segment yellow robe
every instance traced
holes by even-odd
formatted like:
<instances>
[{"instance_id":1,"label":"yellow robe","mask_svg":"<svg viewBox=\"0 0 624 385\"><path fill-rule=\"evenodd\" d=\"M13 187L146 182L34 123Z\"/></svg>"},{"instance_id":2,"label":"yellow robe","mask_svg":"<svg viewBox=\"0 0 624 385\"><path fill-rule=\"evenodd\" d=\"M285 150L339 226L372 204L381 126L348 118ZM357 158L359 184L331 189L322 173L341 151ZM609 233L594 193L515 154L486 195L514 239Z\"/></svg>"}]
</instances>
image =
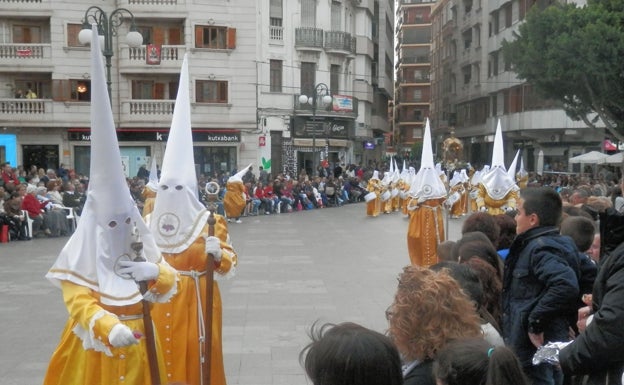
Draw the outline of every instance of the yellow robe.
<instances>
[{"instance_id":1,"label":"yellow robe","mask_svg":"<svg viewBox=\"0 0 624 385\"><path fill-rule=\"evenodd\" d=\"M411 264L423 267L428 267L438 263L437 250L437 245L445 240L444 225L442 205L446 198L431 199L419 204L417 208L410 211L410 216L407 235L408 252L410 257ZM415 202L407 205L415 205Z\"/></svg>"},{"instance_id":2,"label":"yellow robe","mask_svg":"<svg viewBox=\"0 0 624 385\"><path fill-rule=\"evenodd\" d=\"M378 216L381 210L381 205L382 203L380 198L381 190L382 190L380 180L370 179L367 186L367 192L373 192L377 195L376 199L367 202L367 215L374 217Z\"/></svg>"},{"instance_id":3,"label":"yellow robe","mask_svg":"<svg viewBox=\"0 0 624 385\"><path fill-rule=\"evenodd\" d=\"M226 191L224 196L223 203L224 211L227 217L232 218L237 218L241 216L246 204L246 200L244 194L244 190L245 188L242 182L227 182L226 187Z\"/></svg>"},{"instance_id":4,"label":"yellow robe","mask_svg":"<svg viewBox=\"0 0 624 385\"><path fill-rule=\"evenodd\" d=\"M449 196L456 192L460 193L460 198L455 202L451 208L451 214L453 218L457 218L464 214L465 203L464 192L465 194L465 189L462 183L458 183L450 188L449 192Z\"/></svg>"},{"instance_id":5,"label":"yellow robe","mask_svg":"<svg viewBox=\"0 0 624 385\"><path fill-rule=\"evenodd\" d=\"M481 211L481 207L486 207L486 212L492 215L504 214L505 212L504 206L514 209L517 207L518 191L513 191L509 192L503 199L497 200L492 199L487 193L487 191L483 185L479 184L476 202Z\"/></svg>"},{"instance_id":6,"label":"yellow robe","mask_svg":"<svg viewBox=\"0 0 624 385\"><path fill-rule=\"evenodd\" d=\"M198 308L195 279L185 273L193 271L198 272L206 272L206 265L205 242L204 237L208 235L208 225L206 225L199 236L191 246L181 253L173 254L162 253L167 262L179 272L179 277L177 294L169 302L155 305L152 313L161 341L166 370L166 382L162 384L178 382L188 385L199 385L201 381L200 370ZM223 361L222 342L222 306L219 288L215 279L213 286L211 365L210 385L225 385L226 381ZM221 239L222 252L222 260L220 266L214 270L216 274L225 275L236 265L237 257L230 245L226 243L228 235L226 220L221 216L216 215L215 236ZM205 306L206 274L198 276L203 316L204 320L206 315Z\"/></svg>"},{"instance_id":7,"label":"yellow robe","mask_svg":"<svg viewBox=\"0 0 624 385\"><path fill-rule=\"evenodd\" d=\"M141 338L138 344L117 348L111 346L108 340L108 336L113 326L120 322L126 325L132 330L145 334L141 302L126 306L108 306L101 304L99 293L85 287L64 280L61 284L64 301L70 316L62 333L61 340L51 358L43 383L45 385L83 385L87 384L100 385L124 384L143 385L152 385L148 360L145 338ZM173 270L161 266L159 278L149 286L150 291L164 294L170 291L175 283L175 274ZM82 340L73 332L77 326L89 332L110 349L112 356L108 356L102 352L91 349L84 349ZM162 355L158 354L161 384L166 384L164 366ZM128 317L136 316L136 319L120 320L121 315ZM101 317L94 319L95 314L102 314L102 310L108 311ZM160 351L158 337L156 337L157 351Z\"/></svg>"}]
</instances>

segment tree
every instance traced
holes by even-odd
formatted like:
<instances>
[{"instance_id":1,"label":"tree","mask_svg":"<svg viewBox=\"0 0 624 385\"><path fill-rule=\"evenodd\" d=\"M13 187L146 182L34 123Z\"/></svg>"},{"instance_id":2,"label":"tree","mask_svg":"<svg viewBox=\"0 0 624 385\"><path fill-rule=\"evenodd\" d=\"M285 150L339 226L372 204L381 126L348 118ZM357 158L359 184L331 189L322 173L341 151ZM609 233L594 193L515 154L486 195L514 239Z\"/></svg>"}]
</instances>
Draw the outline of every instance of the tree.
<instances>
[{"instance_id":1,"label":"tree","mask_svg":"<svg viewBox=\"0 0 624 385\"><path fill-rule=\"evenodd\" d=\"M534 6L527 15L526 22L520 25L513 42L503 41L503 52L505 60L510 63L520 79L526 80L544 97L562 102L566 113L571 119L584 121L590 128L596 129L596 124L600 119L605 124L606 130L620 140L624 141L624 59L624 3L620 0L590 0L587 6L578 7L574 4L555 4L543 9Z\"/></svg>"}]
</instances>

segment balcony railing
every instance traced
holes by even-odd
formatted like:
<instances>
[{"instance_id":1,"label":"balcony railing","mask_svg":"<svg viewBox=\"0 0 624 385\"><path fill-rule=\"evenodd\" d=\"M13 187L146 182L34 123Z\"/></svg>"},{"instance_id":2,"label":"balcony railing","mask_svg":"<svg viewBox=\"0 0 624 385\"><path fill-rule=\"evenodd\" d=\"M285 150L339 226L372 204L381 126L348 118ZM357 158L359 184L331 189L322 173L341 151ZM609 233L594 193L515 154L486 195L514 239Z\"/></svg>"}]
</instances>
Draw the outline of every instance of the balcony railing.
<instances>
[{"instance_id":1,"label":"balcony railing","mask_svg":"<svg viewBox=\"0 0 624 385\"><path fill-rule=\"evenodd\" d=\"M296 48L302 49L311 48L315 50L323 50L323 30L316 28L296 28L295 39L295 44Z\"/></svg>"},{"instance_id":2,"label":"balcony railing","mask_svg":"<svg viewBox=\"0 0 624 385\"><path fill-rule=\"evenodd\" d=\"M124 0L126 1L121 1L122 5L174 5L183 4L186 2L183 0Z\"/></svg>"},{"instance_id":3,"label":"balcony railing","mask_svg":"<svg viewBox=\"0 0 624 385\"><path fill-rule=\"evenodd\" d=\"M148 115L157 116L172 115L173 113L175 102L174 100L132 100L127 102L129 107L129 115Z\"/></svg>"},{"instance_id":4,"label":"balcony railing","mask_svg":"<svg viewBox=\"0 0 624 385\"><path fill-rule=\"evenodd\" d=\"M0 59L17 59L26 61L28 60L35 59L50 58L50 44L23 44L5 43L0 45Z\"/></svg>"},{"instance_id":5,"label":"balcony railing","mask_svg":"<svg viewBox=\"0 0 624 385\"><path fill-rule=\"evenodd\" d=\"M185 50L186 49L184 45L162 45L161 48L160 61L178 61L182 60ZM147 46L141 46L136 48L128 47L128 53L130 61L140 61L145 63L147 54Z\"/></svg>"},{"instance_id":6,"label":"balcony railing","mask_svg":"<svg viewBox=\"0 0 624 385\"><path fill-rule=\"evenodd\" d=\"M324 45L326 50L329 51L335 52L337 51L347 53L355 53L356 39L348 33L340 31L325 31L325 40Z\"/></svg>"},{"instance_id":7,"label":"balcony railing","mask_svg":"<svg viewBox=\"0 0 624 385\"><path fill-rule=\"evenodd\" d=\"M283 27L275 26L270 26L269 29L269 36L271 41L283 41Z\"/></svg>"},{"instance_id":8,"label":"balcony railing","mask_svg":"<svg viewBox=\"0 0 624 385\"><path fill-rule=\"evenodd\" d=\"M41 3L44 1L40 0L0 0L0 3L22 3L26 4L31 3Z\"/></svg>"},{"instance_id":9,"label":"balcony railing","mask_svg":"<svg viewBox=\"0 0 624 385\"><path fill-rule=\"evenodd\" d=\"M27 116L38 115L42 115L50 112L50 108L51 100L37 99L0 99L0 114L6 114L10 116L18 116L22 119Z\"/></svg>"},{"instance_id":10,"label":"balcony railing","mask_svg":"<svg viewBox=\"0 0 624 385\"><path fill-rule=\"evenodd\" d=\"M427 54L422 56L408 57L404 57L399 60L403 64L423 64L430 63L430 58Z\"/></svg>"}]
</instances>

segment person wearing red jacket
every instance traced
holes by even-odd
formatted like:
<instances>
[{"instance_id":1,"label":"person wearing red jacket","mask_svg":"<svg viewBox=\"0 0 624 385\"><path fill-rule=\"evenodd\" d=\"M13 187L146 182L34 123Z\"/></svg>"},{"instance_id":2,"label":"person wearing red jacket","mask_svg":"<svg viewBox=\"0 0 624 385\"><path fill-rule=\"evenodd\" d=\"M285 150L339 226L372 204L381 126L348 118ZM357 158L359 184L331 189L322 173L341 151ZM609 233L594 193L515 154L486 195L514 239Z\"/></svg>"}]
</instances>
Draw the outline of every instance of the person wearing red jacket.
<instances>
[{"instance_id":1,"label":"person wearing red jacket","mask_svg":"<svg viewBox=\"0 0 624 385\"><path fill-rule=\"evenodd\" d=\"M20 182L17 173L13 172L13 169L9 162L5 162L2 167L2 171L1 175L5 186L12 186L14 187L20 185ZM10 192L13 192L10 188L6 190L11 190Z\"/></svg>"},{"instance_id":2,"label":"person wearing red jacket","mask_svg":"<svg viewBox=\"0 0 624 385\"><path fill-rule=\"evenodd\" d=\"M29 216L33 220L32 229L32 237L41 236L41 234L49 235L52 232L47 228L44 216L44 210L49 201L41 202L36 198L36 187L32 185L25 186L21 184L17 191L22 197L22 209L27 211Z\"/></svg>"}]
</instances>

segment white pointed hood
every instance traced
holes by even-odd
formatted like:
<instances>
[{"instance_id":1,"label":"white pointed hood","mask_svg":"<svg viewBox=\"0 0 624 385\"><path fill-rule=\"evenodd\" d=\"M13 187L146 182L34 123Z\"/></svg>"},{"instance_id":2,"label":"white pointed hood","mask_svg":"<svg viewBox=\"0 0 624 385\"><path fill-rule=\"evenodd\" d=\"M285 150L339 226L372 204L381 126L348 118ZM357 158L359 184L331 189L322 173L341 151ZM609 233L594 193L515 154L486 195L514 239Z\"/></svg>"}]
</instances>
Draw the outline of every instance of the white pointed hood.
<instances>
[{"instance_id":1,"label":"white pointed hood","mask_svg":"<svg viewBox=\"0 0 624 385\"><path fill-rule=\"evenodd\" d=\"M520 153L520 149L518 149L514 158L514 159L507 170L509 176L513 179L515 178L515 176L517 165L518 160Z\"/></svg>"},{"instance_id":2,"label":"white pointed hood","mask_svg":"<svg viewBox=\"0 0 624 385\"><path fill-rule=\"evenodd\" d=\"M395 183L398 182L400 178L400 174L398 166L396 162L397 161L393 159L394 164L392 180L394 184Z\"/></svg>"},{"instance_id":3,"label":"white pointed hood","mask_svg":"<svg viewBox=\"0 0 624 385\"><path fill-rule=\"evenodd\" d=\"M157 191L158 187L158 173L156 161L155 157L152 157L151 162L149 178L148 182L146 186L146 187L155 192Z\"/></svg>"},{"instance_id":4,"label":"white pointed hood","mask_svg":"<svg viewBox=\"0 0 624 385\"><path fill-rule=\"evenodd\" d=\"M522 156L521 158L520 156L520 166L518 172L518 174L521 178L527 176L528 174L528 173L524 167L523 160Z\"/></svg>"},{"instance_id":5,"label":"white pointed hood","mask_svg":"<svg viewBox=\"0 0 624 385\"><path fill-rule=\"evenodd\" d=\"M379 174L378 170L374 170L372 175L370 179L374 179L379 180Z\"/></svg>"},{"instance_id":6,"label":"white pointed hood","mask_svg":"<svg viewBox=\"0 0 624 385\"><path fill-rule=\"evenodd\" d=\"M189 87L188 55L185 54L181 71L178 90L171 127L168 138L164 156L158 190L150 223L150 227L161 250L167 253L179 253L187 249L200 234L207 220L209 213L199 199L193 149Z\"/></svg>"},{"instance_id":7,"label":"white pointed hood","mask_svg":"<svg viewBox=\"0 0 624 385\"><path fill-rule=\"evenodd\" d=\"M143 244L143 255L149 262L160 262L161 255L153 237L144 222L132 198L123 172L120 153L104 73L103 62L96 25L92 25L91 59L91 145L90 178L85 205L77 228L64 247L56 261L46 276L54 284L60 287L60 281L68 281L81 286L87 287L99 293L103 304L115 306L124 306L139 302L142 298L135 281L115 274L116 263L121 259L132 259L136 257L130 246L134 240L133 233L135 224Z\"/></svg>"},{"instance_id":8,"label":"white pointed hood","mask_svg":"<svg viewBox=\"0 0 624 385\"><path fill-rule=\"evenodd\" d=\"M401 179L406 182L408 179L409 174L408 171L405 160L403 160L403 167L400 173L400 179Z\"/></svg>"},{"instance_id":9,"label":"white pointed hood","mask_svg":"<svg viewBox=\"0 0 624 385\"><path fill-rule=\"evenodd\" d=\"M449 186L452 187L458 184L462 183L462 179L461 174L459 171L455 170L449 182Z\"/></svg>"},{"instance_id":10,"label":"white pointed hood","mask_svg":"<svg viewBox=\"0 0 624 385\"><path fill-rule=\"evenodd\" d=\"M427 119L424 134L420 169L413 180L409 194L412 197L422 201L432 199L436 199L446 197L447 193L444 185L439 176L434 164L429 119Z\"/></svg>"},{"instance_id":11,"label":"white pointed hood","mask_svg":"<svg viewBox=\"0 0 624 385\"><path fill-rule=\"evenodd\" d=\"M491 168L483 174L481 183L485 186L487 193L492 199L497 200L503 199L509 192L519 189L515 182L515 178L510 178L505 168L504 161L504 151L501 124L499 119L497 126L494 143Z\"/></svg>"},{"instance_id":12,"label":"white pointed hood","mask_svg":"<svg viewBox=\"0 0 624 385\"><path fill-rule=\"evenodd\" d=\"M244 175L245 175L252 165L253 164L249 164L249 165L238 172L236 174L229 177L227 182L230 183L238 182L242 183L243 181L242 179Z\"/></svg>"}]
</instances>

